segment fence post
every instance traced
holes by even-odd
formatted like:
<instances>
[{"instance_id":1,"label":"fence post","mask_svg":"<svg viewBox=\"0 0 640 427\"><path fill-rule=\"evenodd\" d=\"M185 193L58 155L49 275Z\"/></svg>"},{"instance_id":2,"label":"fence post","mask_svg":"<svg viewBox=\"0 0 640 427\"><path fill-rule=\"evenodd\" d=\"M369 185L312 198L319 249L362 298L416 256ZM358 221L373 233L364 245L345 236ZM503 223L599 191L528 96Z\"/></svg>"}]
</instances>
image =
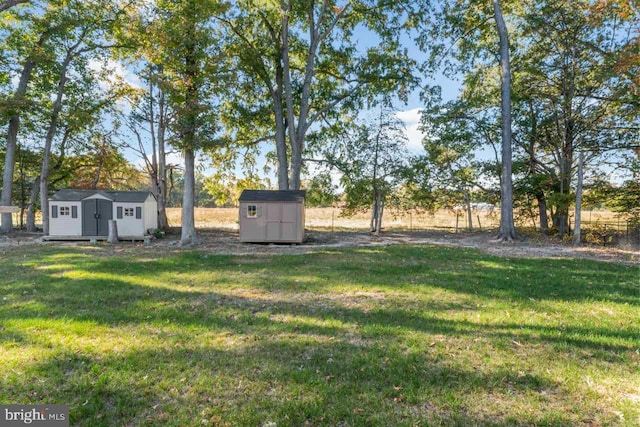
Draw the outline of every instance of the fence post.
<instances>
[{"instance_id":1,"label":"fence post","mask_svg":"<svg viewBox=\"0 0 640 427\"><path fill-rule=\"evenodd\" d=\"M413 227L412 229L412 211L409 212L410 220L410 224L409 231L412 231Z\"/></svg>"},{"instance_id":2,"label":"fence post","mask_svg":"<svg viewBox=\"0 0 640 427\"><path fill-rule=\"evenodd\" d=\"M603 246L605 246L606 248L607 234L607 224L604 224L604 229L603 242Z\"/></svg>"},{"instance_id":3,"label":"fence post","mask_svg":"<svg viewBox=\"0 0 640 427\"><path fill-rule=\"evenodd\" d=\"M334 221L335 211L336 210L332 209L332 224L331 228L332 230L332 234L334 231Z\"/></svg>"},{"instance_id":4,"label":"fence post","mask_svg":"<svg viewBox=\"0 0 640 427\"><path fill-rule=\"evenodd\" d=\"M480 233L482 230L481 222L480 217L478 214L477 216L479 228Z\"/></svg>"},{"instance_id":5,"label":"fence post","mask_svg":"<svg viewBox=\"0 0 640 427\"><path fill-rule=\"evenodd\" d=\"M457 235L458 231L459 215L456 211L456 221L455 232Z\"/></svg>"}]
</instances>

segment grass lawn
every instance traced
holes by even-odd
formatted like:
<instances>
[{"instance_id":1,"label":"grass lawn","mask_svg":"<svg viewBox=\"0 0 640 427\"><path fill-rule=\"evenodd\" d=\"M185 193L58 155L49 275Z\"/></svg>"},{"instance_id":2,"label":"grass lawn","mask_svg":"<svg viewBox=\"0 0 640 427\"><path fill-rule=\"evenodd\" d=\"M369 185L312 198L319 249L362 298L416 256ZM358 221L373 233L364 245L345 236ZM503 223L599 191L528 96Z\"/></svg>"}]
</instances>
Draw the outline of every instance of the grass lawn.
<instances>
[{"instance_id":1,"label":"grass lawn","mask_svg":"<svg viewBox=\"0 0 640 427\"><path fill-rule=\"evenodd\" d=\"M465 249L422 246L401 246L324 251L307 255L258 257L216 256L196 251L160 253L130 245L115 251L109 246L81 247L44 246L4 250L0 267L0 403L69 404L72 425L351 425L640 425L640 269L579 259L501 259Z\"/></svg>"}]
</instances>

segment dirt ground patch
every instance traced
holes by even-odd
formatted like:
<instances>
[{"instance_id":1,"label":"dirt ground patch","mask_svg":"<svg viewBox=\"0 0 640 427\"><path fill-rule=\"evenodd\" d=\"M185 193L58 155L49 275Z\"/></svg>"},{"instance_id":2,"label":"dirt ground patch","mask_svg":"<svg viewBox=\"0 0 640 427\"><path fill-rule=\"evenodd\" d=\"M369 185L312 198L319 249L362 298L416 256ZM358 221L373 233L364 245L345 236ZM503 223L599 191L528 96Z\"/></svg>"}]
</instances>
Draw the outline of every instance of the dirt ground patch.
<instances>
[{"instance_id":1,"label":"dirt ground patch","mask_svg":"<svg viewBox=\"0 0 640 427\"><path fill-rule=\"evenodd\" d=\"M535 234L515 243L502 243L493 241L495 236L492 232L454 233L443 231L416 231L386 232L377 237L368 232L356 231L352 232L340 231L335 232L311 230L307 232L306 242L300 245L268 244L248 244L238 242L238 231L230 229L211 228L198 230L200 243L189 248L217 254L242 255L255 255L304 254L328 249L385 246L399 244L424 244L477 249L490 254L503 257L564 258L582 258L633 265L640 265L640 252L637 248L627 247L606 247L588 246L574 247L569 244L561 244L555 239ZM29 245L87 245L87 242L42 242L40 233L15 232L8 235L0 235L0 249ZM123 242L113 246L114 251L130 251L141 247L163 251L170 250L181 250L178 244L179 236L179 229L170 229L165 238L153 240L150 244Z\"/></svg>"}]
</instances>

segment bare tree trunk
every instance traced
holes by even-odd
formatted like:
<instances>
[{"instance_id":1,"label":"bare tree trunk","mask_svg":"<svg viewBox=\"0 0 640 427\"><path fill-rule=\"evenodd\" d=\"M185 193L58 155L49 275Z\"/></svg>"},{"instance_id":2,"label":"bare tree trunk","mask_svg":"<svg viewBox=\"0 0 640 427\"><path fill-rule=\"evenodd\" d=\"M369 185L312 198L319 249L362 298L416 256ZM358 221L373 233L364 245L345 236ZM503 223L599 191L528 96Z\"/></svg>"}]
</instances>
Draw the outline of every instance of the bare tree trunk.
<instances>
[{"instance_id":1,"label":"bare tree trunk","mask_svg":"<svg viewBox=\"0 0 640 427\"><path fill-rule=\"evenodd\" d=\"M156 136L156 122L154 102L154 86L151 75L151 71L149 68L148 86L149 98L148 102L149 108L148 118L152 149L151 150L151 158L149 174L152 188L152 192L157 202L160 190L160 183L158 167L158 150ZM149 167L149 162L145 159L148 169Z\"/></svg>"},{"instance_id":2,"label":"bare tree trunk","mask_svg":"<svg viewBox=\"0 0 640 427\"><path fill-rule=\"evenodd\" d=\"M512 158L511 111L511 76L509 50L509 42L507 28L503 17L499 0L493 0L493 5L496 23L500 41L501 96L502 157L501 190L501 214L498 238L503 241L514 241L517 237L514 223L513 212Z\"/></svg>"},{"instance_id":3,"label":"bare tree trunk","mask_svg":"<svg viewBox=\"0 0 640 427\"><path fill-rule=\"evenodd\" d=\"M292 144L292 153L291 158L290 177L289 184L291 190L299 190L301 186L302 155L303 148L301 143L302 141L296 138L295 143L296 144Z\"/></svg>"},{"instance_id":4,"label":"bare tree trunk","mask_svg":"<svg viewBox=\"0 0 640 427\"><path fill-rule=\"evenodd\" d=\"M158 228L164 229L168 227L168 223L166 211L167 190L166 175L166 165L165 163L164 144L160 144L163 148L163 149L158 151L163 154L159 160L159 182L157 199L158 221Z\"/></svg>"},{"instance_id":5,"label":"bare tree trunk","mask_svg":"<svg viewBox=\"0 0 640 427\"><path fill-rule=\"evenodd\" d=\"M377 227L378 209L378 202L377 193L374 188L372 200L371 218L370 225L370 232L374 232L375 231Z\"/></svg>"},{"instance_id":6,"label":"bare tree trunk","mask_svg":"<svg viewBox=\"0 0 640 427\"><path fill-rule=\"evenodd\" d=\"M470 198L469 192L465 190L461 189L462 194L463 193L465 200L465 209L467 213L467 216L468 230L471 231L473 230L473 225L472 212Z\"/></svg>"},{"instance_id":7,"label":"bare tree trunk","mask_svg":"<svg viewBox=\"0 0 640 427\"><path fill-rule=\"evenodd\" d=\"M376 226L375 235L379 235L381 231L382 218L384 210L384 199L382 194L381 191L378 195L377 203L378 209L377 219Z\"/></svg>"},{"instance_id":8,"label":"bare tree trunk","mask_svg":"<svg viewBox=\"0 0 640 427\"><path fill-rule=\"evenodd\" d=\"M36 232L35 219L35 210L38 196L39 192L40 182L40 178L39 176L33 181L29 199L26 220L26 230L29 232Z\"/></svg>"},{"instance_id":9,"label":"bare tree trunk","mask_svg":"<svg viewBox=\"0 0 640 427\"><path fill-rule=\"evenodd\" d=\"M104 160L102 153L101 153L100 157L98 160L98 167L94 175L94 179L93 179L91 188L96 190L101 176Z\"/></svg>"},{"instance_id":10,"label":"bare tree trunk","mask_svg":"<svg viewBox=\"0 0 640 427\"><path fill-rule=\"evenodd\" d=\"M40 193L43 233L46 237L49 233L48 189L51 147L57 130L58 120L59 114L62 108L62 99L64 94L64 90L67 79L67 71L70 63L73 58L73 53L69 50L63 62L55 100L52 112L43 150L43 157L40 178ZM78 44L73 49L77 48Z\"/></svg>"},{"instance_id":11,"label":"bare tree trunk","mask_svg":"<svg viewBox=\"0 0 640 427\"><path fill-rule=\"evenodd\" d=\"M583 169L584 155L582 152L579 154L578 165L578 179L576 191L575 212L575 220L573 241L573 245L576 246L581 244L581 210L582 198L583 176Z\"/></svg>"},{"instance_id":12,"label":"bare tree trunk","mask_svg":"<svg viewBox=\"0 0 640 427\"><path fill-rule=\"evenodd\" d=\"M10 206L12 202L12 194L16 151L17 147L17 136L20 125L20 112L22 104L33 69L36 63L31 55L26 61L14 96L14 101L16 105L16 113L10 117L5 152L5 161L3 175L3 180L2 193L0 199L0 205L6 206ZM1 213L1 220L0 231L7 233L13 230L12 213ZM38 41L36 49L41 47L45 40L47 34L43 34Z\"/></svg>"},{"instance_id":13,"label":"bare tree trunk","mask_svg":"<svg viewBox=\"0 0 640 427\"><path fill-rule=\"evenodd\" d=\"M373 163L373 178L372 176L373 190L372 188L374 206L373 207L373 222L371 231L379 235L380 209L381 192L378 188L378 166L380 144L380 140L382 129L382 124L381 126L382 118L384 113L381 107L379 119L379 128L376 134L375 143Z\"/></svg>"},{"instance_id":14,"label":"bare tree trunk","mask_svg":"<svg viewBox=\"0 0 640 427\"><path fill-rule=\"evenodd\" d=\"M198 242L195 226L194 210L195 190L195 155L192 148L184 149L185 164L184 185L182 209L182 225L180 246L195 244Z\"/></svg>"},{"instance_id":15,"label":"bare tree trunk","mask_svg":"<svg viewBox=\"0 0 640 427\"><path fill-rule=\"evenodd\" d=\"M291 5L282 1L281 4L283 9L282 28L282 47L281 51L284 82L284 91L286 103L286 115L288 128L289 144L291 151L291 156L289 178L289 189L294 190L299 190L300 186L300 173L302 158L301 147L299 143L293 102L293 92L289 59L289 14L291 10Z\"/></svg>"},{"instance_id":16,"label":"bare tree trunk","mask_svg":"<svg viewBox=\"0 0 640 427\"><path fill-rule=\"evenodd\" d=\"M157 197L158 213L158 226L160 229L164 229L168 226L168 222L166 212L167 188L166 163L165 144L166 127L167 125L166 110L164 92L161 92L159 102L158 144L158 193Z\"/></svg>"},{"instance_id":17,"label":"bare tree trunk","mask_svg":"<svg viewBox=\"0 0 640 427\"><path fill-rule=\"evenodd\" d=\"M543 193L539 192L541 193L536 193L535 197L536 197L538 204L540 223L541 232L547 234L549 229L548 222L547 210L546 199Z\"/></svg>"},{"instance_id":18,"label":"bare tree trunk","mask_svg":"<svg viewBox=\"0 0 640 427\"><path fill-rule=\"evenodd\" d=\"M569 197L571 182L573 158L573 148L568 148L562 160L560 188L560 200L558 208L558 214L556 218L556 224L559 230L561 239L570 230L569 223L570 202Z\"/></svg>"},{"instance_id":19,"label":"bare tree trunk","mask_svg":"<svg viewBox=\"0 0 640 427\"><path fill-rule=\"evenodd\" d=\"M281 0L282 16L282 59L284 79L284 89L286 102L289 137L289 143L291 150L291 158L289 182L289 189L298 190L301 184L300 178L303 162L304 142L309 126L313 119L309 119L311 96L311 89L314 76L316 72L316 56L320 46L332 31L338 20L342 18L349 8L349 1L343 8L333 9L336 13L332 15L327 12L326 1L316 19L316 7L315 2L307 2L307 14L309 18L308 34L309 46L305 59L304 76L300 93L298 108L294 108L289 57L289 14L291 10L291 2ZM298 119L296 124L295 115L296 109L298 113Z\"/></svg>"},{"instance_id":20,"label":"bare tree trunk","mask_svg":"<svg viewBox=\"0 0 640 427\"><path fill-rule=\"evenodd\" d=\"M24 155L24 151L20 149L20 154L22 154L22 157L20 161L19 180L20 189L19 216L19 227L22 229L24 226L24 216L26 204L26 190L25 186L26 180L25 172Z\"/></svg>"},{"instance_id":21,"label":"bare tree trunk","mask_svg":"<svg viewBox=\"0 0 640 427\"><path fill-rule=\"evenodd\" d=\"M151 67L149 70L149 111L146 118L149 123L152 147L151 162L145 159L148 167L150 169L149 173L156 201L158 217L156 227L162 229L167 228L166 205L167 193L166 174L166 161L165 144L166 126L167 120L166 115L165 94L161 84L154 85L154 78ZM157 87L158 101L157 106L158 110L157 123L156 120L154 100L155 98L154 88ZM156 77L162 78L163 69L160 65ZM141 151L144 151L140 141Z\"/></svg>"},{"instance_id":22,"label":"bare tree trunk","mask_svg":"<svg viewBox=\"0 0 640 427\"><path fill-rule=\"evenodd\" d=\"M13 181L15 162L15 158L17 143L17 133L19 126L19 115L16 113L10 120L5 155L5 162L3 178L2 194L0 200L0 205L9 206L12 204L12 199ZM11 213L2 213L0 230L5 233L9 233L13 230L12 215Z\"/></svg>"},{"instance_id":23,"label":"bare tree trunk","mask_svg":"<svg viewBox=\"0 0 640 427\"><path fill-rule=\"evenodd\" d=\"M272 97L274 103L276 150L278 165L278 188L281 190L287 190L289 189L287 145L286 140L286 134L284 113L282 101L282 91L281 93L282 80L281 71L276 76L277 86L273 91Z\"/></svg>"}]
</instances>

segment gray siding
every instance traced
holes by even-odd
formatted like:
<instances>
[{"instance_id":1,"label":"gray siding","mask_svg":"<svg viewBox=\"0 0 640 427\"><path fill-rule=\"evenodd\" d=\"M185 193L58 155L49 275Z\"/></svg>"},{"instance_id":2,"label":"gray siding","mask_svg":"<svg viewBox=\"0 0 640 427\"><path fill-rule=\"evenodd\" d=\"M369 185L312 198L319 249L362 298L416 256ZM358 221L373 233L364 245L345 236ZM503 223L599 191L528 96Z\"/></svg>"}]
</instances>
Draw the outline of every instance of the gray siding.
<instances>
[{"instance_id":1,"label":"gray siding","mask_svg":"<svg viewBox=\"0 0 640 427\"><path fill-rule=\"evenodd\" d=\"M239 214L240 242L302 243L304 239L304 204L300 202L264 201L245 201L240 203ZM255 206L256 217L248 217L248 210L249 206Z\"/></svg>"}]
</instances>

